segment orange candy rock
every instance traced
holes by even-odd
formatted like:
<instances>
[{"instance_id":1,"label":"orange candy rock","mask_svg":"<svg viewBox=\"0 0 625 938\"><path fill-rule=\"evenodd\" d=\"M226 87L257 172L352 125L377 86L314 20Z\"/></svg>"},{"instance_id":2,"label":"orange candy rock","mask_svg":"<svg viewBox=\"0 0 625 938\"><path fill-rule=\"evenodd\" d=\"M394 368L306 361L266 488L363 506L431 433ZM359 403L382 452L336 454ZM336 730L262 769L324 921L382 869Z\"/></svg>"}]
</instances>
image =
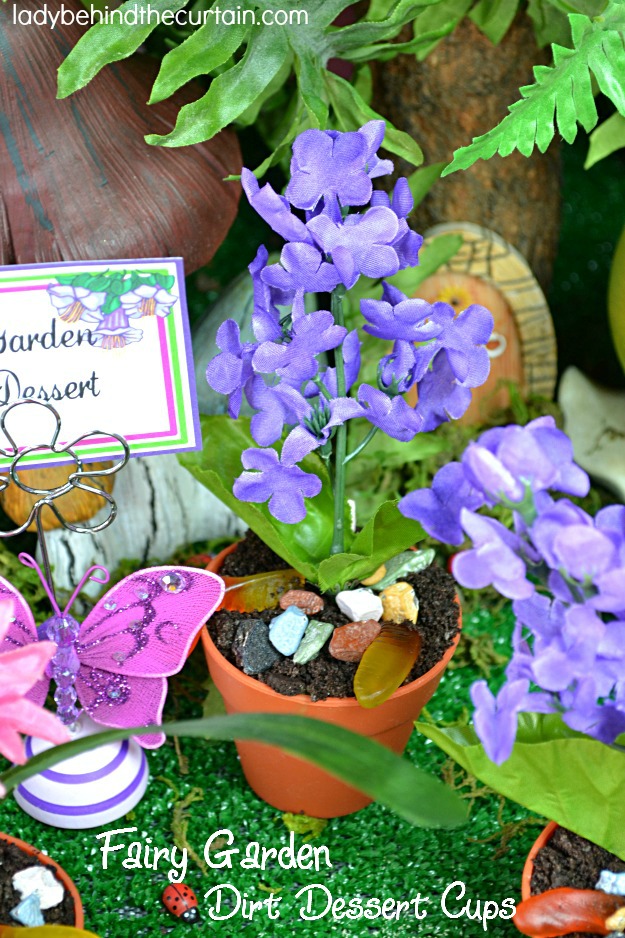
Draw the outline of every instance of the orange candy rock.
<instances>
[{"instance_id":1,"label":"orange candy rock","mask_svg":"<svg viewBox=\"0 0 625 938\"><path fill-rule=\"evenodd\" d=\"M323 599L317 594L310 591L304 590L291 589L282 595L279 602L280 607L285 610L290 606L295 606L301 610L309 616L313 616L323 610L325 604Z\"/></svg>"},{"instance_id":2,"label":"orange candy rock","mask_svg":"<svg viewBox=\"0 0 625 938\"><path fill-rule=\"evenodd\" d=\"M370 619L364 621L354 622L335 628L329 646L329 652L335 659L350 662L357 662L361 660L364 653L380 632L381 626L376 620Z\"/></svg>"},{"instance_id":3,"label":"orange candy rock","mask_svg":"<svg viewBox=\"0 0 625 938\"><path fill-rule=\"evenodd\" d=\"M248 613L269 609L277 605L280 597L288 590L296 589L302 586L304 582L304 577L294 569L287 569L242 577L222 577L227 588L220 609L224 609Z\"/></svg>"},{"instance_id":4,"label":"orange candy rock","mask_svg":"<svg viewBox=\"0 0 625 938\"><path fill-rule=\"evenodd\" d=\"M398 689L410 672L420 652L422 641L419 633L396 623L383 623L380 634L366 649L354 678L354 691L359 704L365 708L372 708L384 702Z\"/></svg>"},{"instance_id":5,"label":"orange candy rock","mask_svg":"<svg viewBox=\"0 0 625 938\"><path fill-rule=\"evenodd\" d=\"M611 930L605 921L620 908L625 907L625 897L607 894L597 890L581 890L569 888L557 888L532 897L517 905L513 921L516 926L523 934L537 938L555 938L577 932L608 936Z\"/></svg>"}]
</instances>

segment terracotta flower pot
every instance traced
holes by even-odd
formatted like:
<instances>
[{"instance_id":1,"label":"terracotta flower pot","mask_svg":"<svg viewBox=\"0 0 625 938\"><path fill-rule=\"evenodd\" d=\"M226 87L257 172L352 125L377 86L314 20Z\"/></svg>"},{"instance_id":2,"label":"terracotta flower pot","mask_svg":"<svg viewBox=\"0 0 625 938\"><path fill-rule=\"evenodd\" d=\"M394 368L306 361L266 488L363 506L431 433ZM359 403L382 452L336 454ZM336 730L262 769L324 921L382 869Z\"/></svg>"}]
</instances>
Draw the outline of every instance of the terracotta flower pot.
<instances>
[{"instance_id":1,"label":"terracotta flower pot","mask_svg":"<svg viewBox=\"0 0 625 938\"><path fill-rule=\"evenodd\" d=\"M36 861L51 868L54 874L73 899L75 918L73 926L77 928L83 928L84 924L84 916L82 903L79 894L75 885L68 875L54 860L31 845L4 833L0 832L0 840L14 845L26 854L33 857Z\"/></svg>"},{"instance_id":2,"label":"terracotta flower pot","mask_svg":"<svg viewBox=\"0 0 625 938\"><path fill-rule=\"evenodd\" d=\"M223 698L228 713L282 713L313 718L343 727L375 740L398 754L403 753L419 713L433 695L458 642L458 635L438 664L423 676L401 688L386 702L373 709L363 709L354 698L331 698L313 703L308 695L283 696L234 667L218 651L205 628L202 632L202 639L211 676ZM250 742L236 742L245 776L252 789L266 802L283 811L323 818L336 817L356 812L372 802L369 797L308 763L272 747ZM235 548L233 544L215 557L208 569L218 573L225 556Z\"/></svg>"},{"instance_id":3,"label":"terracotta flower pot","mask_svg":"<svg viewBox=\"0 0 625 938\"><path fill-rule=\"evenodd\" d=\"M533 873L535 857L551 838L558 826L557 822L551 821L546 826L536 840L529 853L523 869L522 878L522 900L530 899L531 893L531 880Z\"/></svg>"}]
</instances>

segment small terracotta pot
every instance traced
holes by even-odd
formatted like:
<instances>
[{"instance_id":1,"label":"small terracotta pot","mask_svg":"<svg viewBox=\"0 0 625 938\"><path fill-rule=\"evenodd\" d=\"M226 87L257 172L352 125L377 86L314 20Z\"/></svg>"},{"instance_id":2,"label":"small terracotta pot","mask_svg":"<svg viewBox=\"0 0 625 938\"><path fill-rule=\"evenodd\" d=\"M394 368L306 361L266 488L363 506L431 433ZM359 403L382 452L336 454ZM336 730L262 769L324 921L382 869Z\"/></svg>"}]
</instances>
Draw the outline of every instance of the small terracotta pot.
<instances>
[{"instance_id":1,"label":"small terracotta pot","mask_svg":"<svg viewBox=\"0 0 625 938\"><path fill-rule=\"evenodd\" d=\"M534 860L538 853L547 843L554 833L558 826L557 822L551 821L546 826L536 840L529 853L523 869L522 878L522 899L525 900L531 898L531 879L533 874L534 864Z\"/></svg>"},{"instance_id":2,"label":"small terracotta pot","mask_svg":"<svg viewBox=\"0 0 625 938\"><path fill-rule=\"evenodd\" d=\"M0 833L0 840L14 845L26 854L33 857L36 861L51 868L55 876L62 884L65 890L69 892L74 902L75 919L73 925L77 928L83 928L84 924L84 916L82 903L76 887L74 883L65 871L56 862L36 848L18 839L1 832Z\"/></svg>"},{"instance_id":3,"label":"small terracotta pot","mask_svg":"<svg viewBox=\"0 0 625 938\"><path fill-rule=\"evenodd\" d=\"M218 651L205 628L201 634L211 676L224 701L227 713L283 713L312 718L340 726L375 740L398 754L403 753L418 715L433 695L458 643L459 635L436 666L420 678L402 687L383 704L373 709L363 709L354 698L331 698L313 703L308 695L284 696L230 664ZM371 803L371 798L306 762L275 748L256 743L241 741L236 744L245 776L252 789L267 803L285 812L304 813L312 817L329 818L354 813ZM225 556L237 546L232 544L214 558L208 569L218 573Z\"/></svg>"}]
</instances>

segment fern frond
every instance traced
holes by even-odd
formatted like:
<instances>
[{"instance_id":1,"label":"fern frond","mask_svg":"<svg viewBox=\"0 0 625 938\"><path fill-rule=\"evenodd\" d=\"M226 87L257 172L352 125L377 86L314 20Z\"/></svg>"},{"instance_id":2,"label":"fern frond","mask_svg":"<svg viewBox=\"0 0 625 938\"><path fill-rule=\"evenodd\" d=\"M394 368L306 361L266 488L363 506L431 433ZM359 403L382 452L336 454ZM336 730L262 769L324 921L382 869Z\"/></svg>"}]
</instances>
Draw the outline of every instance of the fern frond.
<instances>
[{"instance_id":1,"label":"fern frond","mask_svg":"<svg viewBox=\"0 0 625 938\"><path fill-rule=\"evenodd\" d=\"M456 151L452 162L443 171L443 176L460 169L466 169L479 159L488 159L495 154L506 156L516 150L529 157L536 147L543 153L551 142L557 130L567 143L573 143L579 124L589 133L599 121L594 100L591 75L595 78L600 91L611 99L620 114L625 115L625 1L610 0L602 15L592 18L579 14L569 15L573 45L572 49L553 44L553 66L534 66L534 83L520 88L521 99L509 107L509 113L500 124L487 133L474 139L470 145Z\"/></svg>"}]
</instances>

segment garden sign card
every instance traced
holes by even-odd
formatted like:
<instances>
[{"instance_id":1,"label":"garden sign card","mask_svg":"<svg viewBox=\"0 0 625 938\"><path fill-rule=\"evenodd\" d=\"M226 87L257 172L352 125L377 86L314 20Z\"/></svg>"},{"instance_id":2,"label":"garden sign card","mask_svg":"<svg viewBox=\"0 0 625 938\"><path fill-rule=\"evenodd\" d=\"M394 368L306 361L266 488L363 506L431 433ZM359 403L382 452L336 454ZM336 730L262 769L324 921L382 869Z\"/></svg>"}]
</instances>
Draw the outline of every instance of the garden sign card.
<instances>
[{"instance_id":1,"label":"garden sign card","mask_svg":"<svg viewBox=\"0 0 625 938\"><path fill-rule=\"evenodd\" d=\"M23 456L22 467L46 466L71 461L62 449L68 445L82 460L106 459L120 454L120 443L107 433L125 437L132 456L199 449L201 445L181 258L122 261L103 261L0 267L0 410L4 410L20 399L53 405L61 420L61 433L55 443L55 454L48 451L55 428L54 416L41 407L21 407L7 412L5 427L12 440L1 439L0 469L8 467L12 456L11 441L21 450L42 447Z\"/></svg>"}]
</instances>

